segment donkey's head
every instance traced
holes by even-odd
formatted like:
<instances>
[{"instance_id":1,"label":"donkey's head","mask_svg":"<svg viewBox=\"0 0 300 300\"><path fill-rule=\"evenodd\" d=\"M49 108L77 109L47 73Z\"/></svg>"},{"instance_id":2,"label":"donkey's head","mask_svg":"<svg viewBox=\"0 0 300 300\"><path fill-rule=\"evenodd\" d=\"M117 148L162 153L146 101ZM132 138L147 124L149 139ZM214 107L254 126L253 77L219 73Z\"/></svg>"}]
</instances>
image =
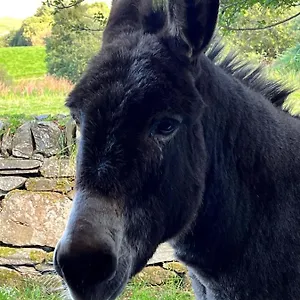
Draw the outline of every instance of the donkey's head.
<instances>
[{"instance_id":1,"label":"donkey's head","mask_svg":"<svg viewBox=\"0 0 300 300\"><path fill-rule=\"evenodd\" d=\"M195 86L196 61L211 39L217 18L218 0L171 0L163 11L154 10L149 0L115 0L103 38L103 45L100 54L95 57L86 73L70 95L67 104L81 131L81 137L77 159L76 194L68 223L63 236L56 248L55 265L58 272L65 280L74 299L115 299L130 278L143 268L160 243L183 234L194 220L201 201L201 194L203 190L206 161L201 123L202 99Z\"/></svg>"}]
</instances>

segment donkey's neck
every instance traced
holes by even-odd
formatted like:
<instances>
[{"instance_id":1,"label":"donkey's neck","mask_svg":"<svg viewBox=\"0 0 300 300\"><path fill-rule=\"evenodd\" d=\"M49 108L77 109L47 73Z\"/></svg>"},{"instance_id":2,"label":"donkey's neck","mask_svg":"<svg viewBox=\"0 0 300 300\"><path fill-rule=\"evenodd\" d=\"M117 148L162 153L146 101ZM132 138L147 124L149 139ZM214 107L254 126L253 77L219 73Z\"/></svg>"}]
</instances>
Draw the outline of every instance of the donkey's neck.
<instances>
[{"instance_id":1,"label":"donkey's neck","mask_svg":"<svg viewBox=\"0 0 300 300\"><path fill-rule=\"evenodd\" d=\"M212 276L215 281L222 272L238 272L243 270L231 270L232 265L237 266L236 261L244 259L245 255L259 255L253 247L262 241L266 242L264 247L274 247L270 241L276 242L282 232L277 233L275 229L281 214L289 219L291 207L297 210L292 213L300 215L299 206L292 203L300 193L299 171L300 165L300 122L275 107L261 95L252 91L242 83L230 76L204 58L201 64L201 73L197 81L197 87L207 106L204 113L202 121L208 158L206 180L202 206L194 226L188 234L176 243L179 258L200 273L203 278ZM286 222L286 230L292 230L291 225ZM300 225L299 216L295 225Z\"/></svg>"}]
</instances>

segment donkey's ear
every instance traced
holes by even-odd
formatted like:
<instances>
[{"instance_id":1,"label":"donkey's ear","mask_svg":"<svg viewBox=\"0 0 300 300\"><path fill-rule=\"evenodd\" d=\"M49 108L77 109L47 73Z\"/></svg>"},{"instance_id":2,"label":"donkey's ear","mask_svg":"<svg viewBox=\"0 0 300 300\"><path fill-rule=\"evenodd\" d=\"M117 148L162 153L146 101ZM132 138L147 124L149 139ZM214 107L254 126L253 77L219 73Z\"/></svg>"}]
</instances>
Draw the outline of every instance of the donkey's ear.
<instances>
[{"instance_id":1,"label":"donkey's ear","mask_svg":"<svg viewBox=\"0 0 300 300\"><path fill-rule=\"evenodd\" d=\"M112 0L112 6L106 27L103 36L103 43L108 42L114 39L114 37L121 33L132 32L141 29L143 25L143 19L146 14L151 10L152 4L152 0Z\"/></svg>"},{"instance_id":2,"label":"donkey's ear","mask_svg":"<svg viewBox=\"0 0 300 300\"><path fill-rule=\"evenodd\" d=\"M191 61L195 57L208 46L213 36L217 21L219 5L219 0L168 0L168 35L170 35L173 40L173 45L180 48L180 53L186 55Z\"/></svg>"}]
</instances>

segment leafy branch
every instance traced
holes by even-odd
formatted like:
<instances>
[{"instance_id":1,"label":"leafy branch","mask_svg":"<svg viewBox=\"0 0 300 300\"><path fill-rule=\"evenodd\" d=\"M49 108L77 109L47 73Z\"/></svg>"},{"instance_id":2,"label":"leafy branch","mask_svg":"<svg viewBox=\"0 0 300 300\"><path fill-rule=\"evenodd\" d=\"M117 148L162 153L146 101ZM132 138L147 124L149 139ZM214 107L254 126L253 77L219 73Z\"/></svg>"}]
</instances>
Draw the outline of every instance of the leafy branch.
<instances>
[{"instance_id":1,"label":"leafy branch","mask_svg":"<svg viewBox=\"0 0 300 300\"><path fill-rule=\"evenodd\" d=\"M290 21L293 19L298 18L296 17L300 16L300 12L297 13L290 17L280 21L264 26L260 27L251 27L239 28L235 28L230 26L222 25L220 26L227 30L236 31L250 31L263 30L271 28L282 24Z\"/></svg>"},{"instance_id":2,"label":"leafy branch","mask_svg":"<svg viewBox=\"0 0 300 300\"><path fill-rule=\"evenodd\" d=\"M43 2L43 3L49 7L56 8L54 9L59 10L71 8L77 6L86 0L71 0L67 3L69 4L65 4L65 1L61 0L47 0Z\"/></svg>"}]
</instances>

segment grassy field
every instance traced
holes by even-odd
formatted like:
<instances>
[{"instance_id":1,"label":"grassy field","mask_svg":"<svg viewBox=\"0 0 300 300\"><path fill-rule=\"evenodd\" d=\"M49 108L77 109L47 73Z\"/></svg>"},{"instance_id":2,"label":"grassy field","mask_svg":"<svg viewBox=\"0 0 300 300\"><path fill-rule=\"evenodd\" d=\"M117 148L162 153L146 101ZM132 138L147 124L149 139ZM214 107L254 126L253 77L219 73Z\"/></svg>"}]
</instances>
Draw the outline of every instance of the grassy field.
<instances>
[{"instance_id":1,"label":"grassy field","mask_svg":"<svg viewBox=\"0 0 300 300\"><path fill-rule=\"evenodd\" d=\"M45 58L46 56L45 47L39 46L32 47L8 47L0 48L0 69L4 69L12 79L16 80L20 79L31 78L38 78L46 74L46 67Z\"/></svg>"},{"instance_id":2,"label":"grassy field","mask_svg":"<svg viewBox=\"0 0 300 300\"><path fill-rule=\"evenodd\" d=\"M9 47L7 48L0 48L0 117L3 119L9 117L15 119L24 119L43 114L57 115L55 114L66 113L69 111L64 107L65 98L72 88L72 84L68 80L55 78L51 76L46 76L46 68L45 59L46 55L44 47Z\"/></svg>"},{"instance_id":3,"label":"grassy field","mask_svg":"<svg viewBox=\"0 0 300 300\"><path fill-rule=\"evenodd\" d=\"M194 298L193 294L190 288L185 287L181 281L170 280L168 283L158 286L151 286L144 282L130 282L123 293L118 300L189 300L193 300ZM16 286L0 286L0 300L61 300L65 299L66 291L50 292L47 286L32 281L28 281L23 284Z\"/></svg>"}]
</instances>

